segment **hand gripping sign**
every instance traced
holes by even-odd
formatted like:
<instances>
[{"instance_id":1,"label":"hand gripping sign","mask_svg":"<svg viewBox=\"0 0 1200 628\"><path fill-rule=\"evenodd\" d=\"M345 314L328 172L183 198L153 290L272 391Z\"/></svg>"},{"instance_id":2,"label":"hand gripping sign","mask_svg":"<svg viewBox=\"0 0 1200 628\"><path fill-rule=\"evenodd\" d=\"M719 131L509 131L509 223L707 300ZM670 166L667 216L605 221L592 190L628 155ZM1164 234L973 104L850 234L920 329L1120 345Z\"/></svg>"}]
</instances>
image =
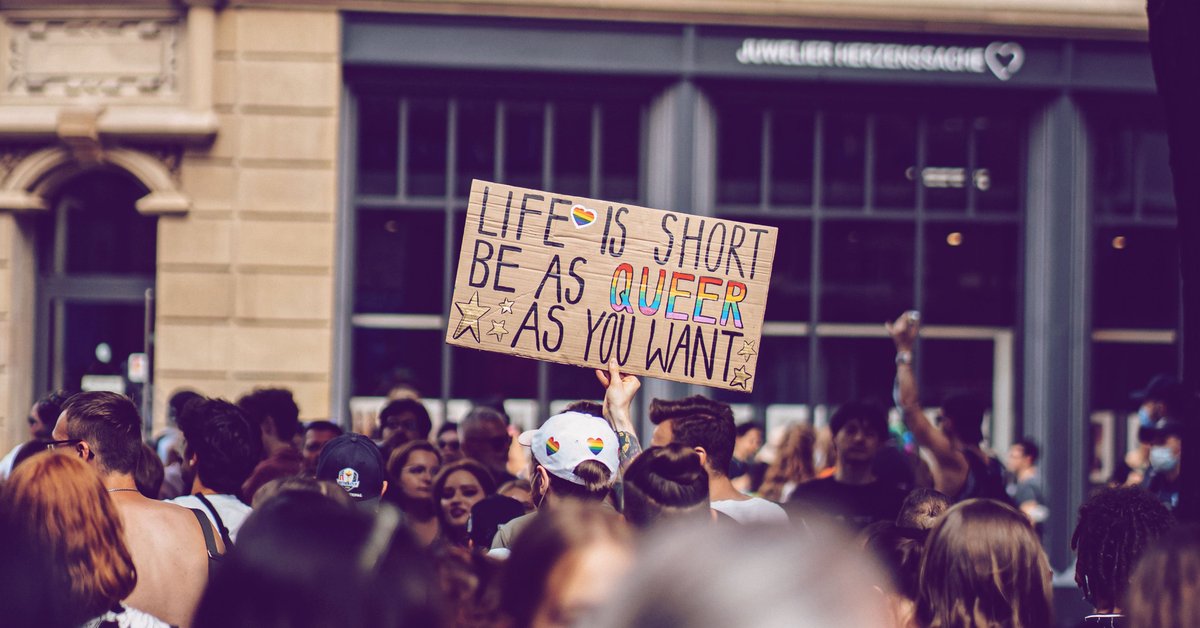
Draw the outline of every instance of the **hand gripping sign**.
<instances>
[{"instance_id":1,"label":"hand gripping sign","mask_svg":"<svg viewBox=\"0 0 1200 628\"><path fill-rule=\"evenodd\" d=\"M753 389L761 334L777 236L776 228L515 187L477 180L473 181L445 339L449 344L554 362L599 368L616 358L622 372L748 392Z\"/></svg>"}]
</instances>

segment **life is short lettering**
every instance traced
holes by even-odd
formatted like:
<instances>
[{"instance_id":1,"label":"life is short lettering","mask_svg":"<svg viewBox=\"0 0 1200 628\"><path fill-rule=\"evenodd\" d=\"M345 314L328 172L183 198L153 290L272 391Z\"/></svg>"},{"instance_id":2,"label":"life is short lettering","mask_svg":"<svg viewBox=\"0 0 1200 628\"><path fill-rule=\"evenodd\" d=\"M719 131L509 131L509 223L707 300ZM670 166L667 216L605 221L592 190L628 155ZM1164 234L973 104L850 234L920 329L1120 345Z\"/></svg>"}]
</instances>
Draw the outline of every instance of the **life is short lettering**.
<instances>
[{"instance_id":1,"label":"life is short lettering","mask_svg":"<svg viewBox=\"0 0 1200 628\"><path fill-rule=\"evenodd\" d=\"M445 341L454 345L553 362L598 368L615 359L623 372L749 392L753 389L777 236L777 228L475 180L471 188Z\"/></svg>"}]
</instances>

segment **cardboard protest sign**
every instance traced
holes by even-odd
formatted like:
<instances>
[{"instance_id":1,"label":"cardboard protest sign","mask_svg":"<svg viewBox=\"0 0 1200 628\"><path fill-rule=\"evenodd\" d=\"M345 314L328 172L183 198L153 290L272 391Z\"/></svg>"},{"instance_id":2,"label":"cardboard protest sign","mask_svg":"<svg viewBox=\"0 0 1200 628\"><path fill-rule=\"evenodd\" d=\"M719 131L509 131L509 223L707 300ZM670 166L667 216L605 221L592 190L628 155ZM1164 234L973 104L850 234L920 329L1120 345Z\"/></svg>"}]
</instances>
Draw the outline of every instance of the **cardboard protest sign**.
<instances>
[{"instance_id":1,"label":"cardboard protest sign","mask_svg":"<svg viewBox=\"0 0 1200 628\"><path fill-rule=\"evenodd\" d=\"M449 344L561 363L599 368L615 357L623 372L748 392L752 391L777 235L776 228L552 193L475 180L471 190L446 337Z\"/></svg>"}]
</instances>

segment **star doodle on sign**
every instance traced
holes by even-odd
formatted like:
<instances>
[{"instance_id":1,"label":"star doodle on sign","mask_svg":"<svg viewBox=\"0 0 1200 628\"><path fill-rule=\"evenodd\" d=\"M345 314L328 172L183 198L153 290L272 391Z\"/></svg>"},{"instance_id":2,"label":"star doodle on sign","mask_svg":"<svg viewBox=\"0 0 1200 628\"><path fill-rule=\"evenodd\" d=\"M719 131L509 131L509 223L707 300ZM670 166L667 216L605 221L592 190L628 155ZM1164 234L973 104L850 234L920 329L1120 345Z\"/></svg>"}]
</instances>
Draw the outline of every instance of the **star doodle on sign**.
<instances>
[{"instance_id":1,"label":"star doodle on sign","mask_svg":"<svg viewBox=\"0 0 1200 628\"><path fill-rule=\"evenodd\" d=\"M502 314L512 314L515 302L506 298L499 303L499 306Z\"/></svg>"},{"instance_id":2,"label":"star doodle on sign","mask_svg":"<svg viewBox=\"0 0 1200 628\"><path fill-rule=\"evenodd\" d=\"M495 335L498 341L503 342L503 336L509 333L506 329L504 320L495 320L491 320L492 326L491 330L486 335Z\"/></svg>"},{"instance_id":3,"label":"star doodle on sign","mask_svg":"<svg viewBox=\"0 0 1200 628\"><path fill-rule=\"evenodd\" d=\"M747 361L752 357L758 353L755 347L756 341L743 340L743 344L737 353L737 355L743 357L745 362Z\"/></svg>"},{"instance_id":4,"label":"star doodle on sign","mask_svg":"<svg viewBox=\"0 0 1200 628\"><path fill-rule=\"evenodd\" d=\"M739 387L745 390L747 389L747 383L752 377L751 373L743 366L735 369L733 378L730 382L731 386Z\"/></svg>"},{"instance_id":5,"label":"star doodle on sign","mask_svg":"<svg viewBox=\"0 0 1200 628\"><path fill-rule=\"evenodd\" d=\"M481 342L480 325L480 320L491 308L480 306L478 292L475 292L470 299L464 302L455 302L455 306L461 314L461 318L452 338L457 339L469 330L477 342Z\"/></svg>"}]
</instances>

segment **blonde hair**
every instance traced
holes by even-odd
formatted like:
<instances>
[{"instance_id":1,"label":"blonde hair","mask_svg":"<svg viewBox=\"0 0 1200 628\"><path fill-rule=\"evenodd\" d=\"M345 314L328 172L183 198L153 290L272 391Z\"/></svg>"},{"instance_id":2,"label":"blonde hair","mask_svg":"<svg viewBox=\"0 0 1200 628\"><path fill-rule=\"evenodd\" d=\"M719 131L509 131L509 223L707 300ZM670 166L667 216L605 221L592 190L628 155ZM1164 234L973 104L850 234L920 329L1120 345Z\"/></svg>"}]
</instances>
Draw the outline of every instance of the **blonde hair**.
<instances>
[{"instance_id":1,"label":"blonde hair","mask_svg":"<svg viewBox=\"0 0 1200 628\"><path fill-rule=\"evenodd\" d=\"M758 496L774 501L781 501L784 497L783 492L786 484L790 482L797 484L815 478L814 457L814 450L816 442L816 432L809 424L795 423L788 428L779 447L776 459L767 470Z\"/></svg>"},{"instance_id":2,"label":"blonde hair","mask_svg":"<svg viewBox=\"0 0 1200 628\"><path fill-rule=\"evenodd\" d=\"M916 612L921 625L930 628L966 628L1001 626L1013 628L1046 628L1052 623L1052 594L1049 563L1029 520L1014 508L993 500L971 499L951 507L933 528L927 541L920 568L920 593Z\"/></svg>"},{"instance_id":3,"label":"blonde hair","mask_svg":"<svg viewBox=\"0 0 1200 628\"><path fill-rule=\"evenodd\" d=\"M82 461L71 456L42 453L31 458L15 469L8 482L0 488L0 500L10 517L47 557L60 582L69 587L70 600L63 601L77 609L83 621L102 614L133 591L137 579L133 561L124 541L124 532L120 515L98 475Z\"/></svg>"}]
</instances>

